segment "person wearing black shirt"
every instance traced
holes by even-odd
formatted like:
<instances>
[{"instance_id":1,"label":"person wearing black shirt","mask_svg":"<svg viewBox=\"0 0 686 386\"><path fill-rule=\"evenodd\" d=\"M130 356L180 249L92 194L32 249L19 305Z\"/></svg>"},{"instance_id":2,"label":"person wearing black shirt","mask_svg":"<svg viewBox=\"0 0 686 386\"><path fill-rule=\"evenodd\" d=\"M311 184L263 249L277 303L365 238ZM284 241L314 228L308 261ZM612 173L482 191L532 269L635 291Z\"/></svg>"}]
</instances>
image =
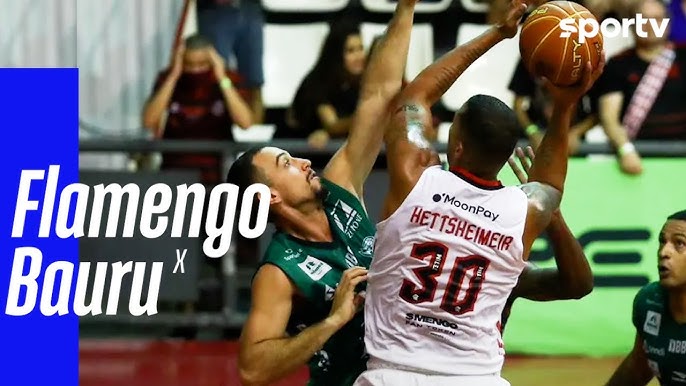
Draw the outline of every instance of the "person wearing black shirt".
<instances>
[{"instance_id":1,"label":"person wearing black shirt","mask_svg":"<svg viewBox=\"0 0 686 386\"><path fill-rule=\"evenodd\" d=\"M646 28L647 37L635 36L636 45L609 60L605 71L596 85L596 93L599 97L599 116L604 130L613 146L617 149L621 171L630 174L638 174L642 172L641 158L632 143L633 140L686 140L686 47L670 44L665 33L664 37L655 36L651 28ZM664 62L667 55L671 55L671 68L665 65L664 82L654 79L646 84L656 84L661 88L654 89L648 88L645 93L635 93L653 62L657 63ZM635 94L641 97L654 100L647 104L645 117L639 119L632 130L627 126L627 114ZM659 24L666 15L665 5L655 0L648 0L639 6L636 13L641 13L644 17L657 19ZM635 106L644 106L639 103Z\"/></svg>"}]
</instances>

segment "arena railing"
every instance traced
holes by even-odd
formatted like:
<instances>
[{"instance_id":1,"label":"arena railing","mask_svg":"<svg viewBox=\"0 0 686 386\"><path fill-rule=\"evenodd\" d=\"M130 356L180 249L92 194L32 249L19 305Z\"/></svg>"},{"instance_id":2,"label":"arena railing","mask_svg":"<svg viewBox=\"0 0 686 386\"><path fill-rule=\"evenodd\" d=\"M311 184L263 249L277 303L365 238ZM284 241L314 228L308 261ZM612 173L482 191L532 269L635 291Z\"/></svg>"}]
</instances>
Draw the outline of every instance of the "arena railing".
<instances>
[{"instance_id":1,"label":"arena railing","mask_svg":"<svg viewBox=\"0 0 686 386\"><path fill-rule=\"evenodd\" d=\"M183 140L160 140L109 138L80 140L79 148L81 153L127 153L131 154L168 152L173 153L183 153L187 152L220 154L226 159L225 165L229 164L236 155L255 145L268 145L286 149L294 155L303 157L332 156L340 147L343 141L332 141L323 149L313 149L301 140L276 140L265 143L203 141ZM135 317L125 312L110 316L89 316L81 318L81 323L102 323L127 325L179 327L186 326L226 328L237 328L243 324L246 314L238 310L239 290L248 288L254 267L244 267L224 276L222 281L234 284L223 288L225 299L223 312L199 312L188 314L177 312L161 312L153 317ZM686 141L636 141L635 145L640 154L644 157L669 158L678 157L686 157ZM612 147L605 143L583 143L575 157L584 157L589 155L604 154L610 157L614 152ZM445 153L448 144L439 143L434 146L439 153ZM518 144L525 147L528 142L522 141ZM127 302L123 298L120 302L123 306ZM88 166L81 169L88 170ZM200 285L199 281L195 284Z\"/></svg>"}]
</instances>

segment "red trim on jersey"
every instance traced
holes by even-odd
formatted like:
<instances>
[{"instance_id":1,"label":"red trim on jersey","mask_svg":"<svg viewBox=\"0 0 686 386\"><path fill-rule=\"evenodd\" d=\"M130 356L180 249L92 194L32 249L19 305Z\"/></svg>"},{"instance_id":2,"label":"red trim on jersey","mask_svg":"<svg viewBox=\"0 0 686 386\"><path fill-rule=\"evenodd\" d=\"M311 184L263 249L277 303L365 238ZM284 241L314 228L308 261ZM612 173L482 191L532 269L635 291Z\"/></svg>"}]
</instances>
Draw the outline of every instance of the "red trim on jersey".
<instances>
[{"instance_id":1,"label":"red trim on jersey","mask_svg":"<svg viewBox=\"0 0 686 386\"><path fill-rule=\"evenodd\" d=\"M481 178L475 175L463 168L455 166L457 167L451 167L450 171L457 175L471 184L484 189L498 189L503 187L501 181L497 180L489 180Z\"/></svg>"}]
</instances>

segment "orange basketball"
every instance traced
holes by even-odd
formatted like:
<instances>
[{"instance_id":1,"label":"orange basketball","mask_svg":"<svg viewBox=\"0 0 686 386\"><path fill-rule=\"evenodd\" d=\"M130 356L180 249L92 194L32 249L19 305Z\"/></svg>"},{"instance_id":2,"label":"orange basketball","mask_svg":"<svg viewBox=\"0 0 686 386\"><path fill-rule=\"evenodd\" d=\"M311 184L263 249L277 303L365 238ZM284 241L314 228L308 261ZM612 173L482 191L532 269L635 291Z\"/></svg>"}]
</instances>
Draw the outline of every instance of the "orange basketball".
<instances>
[{"instance_id":1,"label":"orange basketball","mask_svg":"<svg viewBox=\"0 0 686 386\"><path fill-rule=\"evenodd\" d=\"M524 65L532 75L537 77L544 76L554 84L560 86L575 85L580 79L585 65L589 60L593 68L599 65L603 49L603 37L599 27L599 23L591 13L584 7L572 1L550 1L536 8L523 23L520 35L520 51ZM561 37L564 32L569 37ZM580 36L582 30L586 31Z\"/></svg>"}]
</instances>

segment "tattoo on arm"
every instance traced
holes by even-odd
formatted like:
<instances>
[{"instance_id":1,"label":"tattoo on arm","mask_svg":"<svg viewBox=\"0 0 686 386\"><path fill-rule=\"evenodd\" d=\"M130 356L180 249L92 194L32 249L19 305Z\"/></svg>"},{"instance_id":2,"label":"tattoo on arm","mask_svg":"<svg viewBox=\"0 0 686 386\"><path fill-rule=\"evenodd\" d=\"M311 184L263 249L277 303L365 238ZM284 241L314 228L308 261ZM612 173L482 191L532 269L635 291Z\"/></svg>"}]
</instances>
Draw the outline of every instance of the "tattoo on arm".
<instances>
[{"instance_id":1,"label":"tattoo on arm","mask_svg":"<svg viewBox=\"0 0 686 386\"><path fill-rule=\"evenodd\" d=\"M537 212L550 214L558 208L561 200L561 192L553 187L548 185L537 182L531 182L521 186L521 189L527 194L528 202L536 208Z\"/></svg>"},{"instance_id":2,"label":"tattoo on arm","mask_svg":"<svg viewBox=\"0 0 686 386\"><path fill-rule=\"evenodd\" d=\"M427 150L431 150L432 148L430 141L426 138L425 133L426 109L418 104L409 103L401 106L396 113L403 113L405 122L404 125L393 125L391 129L398 137L406 139L412 144L420 149Z\"/></svg>"}]
</instances>

